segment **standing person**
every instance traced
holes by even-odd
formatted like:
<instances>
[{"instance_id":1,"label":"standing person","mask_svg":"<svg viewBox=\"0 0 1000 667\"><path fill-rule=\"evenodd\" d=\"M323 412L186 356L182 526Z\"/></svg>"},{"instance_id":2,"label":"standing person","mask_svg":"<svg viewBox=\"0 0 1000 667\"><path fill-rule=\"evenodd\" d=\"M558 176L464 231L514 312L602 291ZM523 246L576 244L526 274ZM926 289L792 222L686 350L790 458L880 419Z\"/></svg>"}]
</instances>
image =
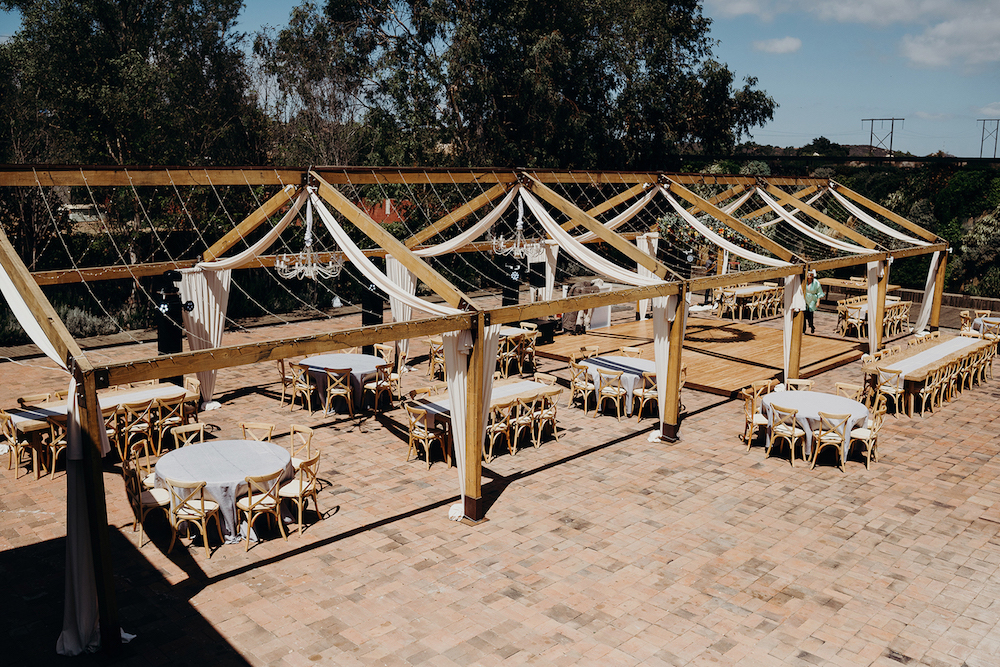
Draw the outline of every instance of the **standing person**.
<instances>
[{"instance_id":1,"label":"standing person","mask_svg":"<svg viewBox=\"0 0 1000 667\"><path fill-rule=\"evenodd\" d=\"M805 328L808 324L811 333L815 334L814 317L814 313L818 306L819 300L825 296L814 270L810 270L807 274L805 289L805 299L806 305L803 332L805 332Z\"/></svg>"}]
</instances>

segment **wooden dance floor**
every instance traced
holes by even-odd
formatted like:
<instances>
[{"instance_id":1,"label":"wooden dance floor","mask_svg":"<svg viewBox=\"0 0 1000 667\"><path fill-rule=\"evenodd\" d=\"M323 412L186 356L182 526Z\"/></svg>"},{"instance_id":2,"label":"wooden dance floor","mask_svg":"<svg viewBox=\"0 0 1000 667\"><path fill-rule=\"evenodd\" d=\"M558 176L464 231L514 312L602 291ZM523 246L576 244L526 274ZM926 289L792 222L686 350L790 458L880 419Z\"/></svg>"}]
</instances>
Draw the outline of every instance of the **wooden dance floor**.
<instances>
[{"instance_id":1,"label":"wooden dance floor","mask_svg":"<svg viewBox=\"0 0 1000 667\"><path fill-rule=\"evenodd\" d=\"M742 388L750 385L753 381L779 377L783 368L783 332L770 326L725 320L689 317L683 347L683 362L687 367L686 388L732 397ZM644 348L644 358L653 359L653 328L650 319L591 331L581 335L560 334L551 345L537 346L535 353L544 358L568 361L570 354L584 346L597 345L601 354L609 354L628 346ZM859 359L862 353L861 344L836 338L805 334L802 340L800 377L806 378Z\"/></svg>"}]
</instances>

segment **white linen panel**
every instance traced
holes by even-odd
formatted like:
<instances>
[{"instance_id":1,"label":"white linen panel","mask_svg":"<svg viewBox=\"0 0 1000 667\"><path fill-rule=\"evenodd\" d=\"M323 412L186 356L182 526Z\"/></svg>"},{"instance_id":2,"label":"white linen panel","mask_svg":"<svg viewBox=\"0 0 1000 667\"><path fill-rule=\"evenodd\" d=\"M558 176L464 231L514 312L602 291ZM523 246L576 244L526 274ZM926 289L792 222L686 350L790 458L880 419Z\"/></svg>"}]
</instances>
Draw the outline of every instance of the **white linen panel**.
<instances>
[{"instance_id":1,"label":"white linen panel","mask_svg":"<svg viewBox=\"0 0 1000 667\"><path fill-rule=\"evenodd\" d=\"M279 222L260 239L250 247L235 256L197 263L195 267L208 271L228 270L242 267L257 257L269 248L276 241L278 237L296 217L307 196L306 191L302 190L296 198L292 200L292 205ZM286 186L284 190L288 193L293 186Z\"/></svg>"},{"instance_id":2,"label":"white linen panel","mask_svg":"<svg viewBox=\"0 0 1000 667\"><path fill-rule=\"evenodd\" d=\"M936 274L939 269L941 260L941 251L934 252L931 259L925 286L923 298L916 322L914 331L919 332L924 331L927 326L935 297L936 283Z\"/></svg>"},{"instance_id":3,"label":"white linen panel","mask_svg":"<svg viewBox=\"0 0 1000 667\"><path fill-rule=\"evenodd\" d=\"M505 196L498 206L491 211L472 227L453 238L440 244L416 250L412 252L421 257L431 257L449 253L469 244L487 232L507 209L519 190L521 186L516 184Z\"/></svg>"},{"instance_id":4,"label":"white linen panel","mask_svg":"<svg viewBox=\"0 0 1000 667\"><path fill-rule=\"evenodd\" d=\"M853 203L838 193L835 188L830 188L830 191L838 202L853 215L865 223L881 232L899 240L915 245L924 246L931 245L927 242L913 237L885 225Z\"/></svg>"},{"instance_id":5,"label":"white linen panel","mask_svg":"<svg viewBox=\"0 0 1000 667\"><path fill-rule=\"evenodd\" d=\"M657 232L653 232L641 235L636 238L636 245L639 250L655 258L657 254L657 250L659 235ZM650 299L642 299L638 301L637 308L639 314L640 320L644 319L650 304ZM652 277L654 274L643 266L637 263L637 274L647 277Z\"/></svg>"},{"instance_id":6,"label":"white linen panel","mask_svg":"<svg viewBox=\"0 0 1000 667\"><path fill-rule=\"evenodd\" d=\"M620 214L602 224L609 230L613 230L627 222L633 218L648 204L657 193L656 188L652 188L642 196L642 198L633 204ZM591 231L589 231L575 237L578 242L583 243L591 241L598 238L597 234Z\"/></svg>"},{"instance_id":7,"label":"white linen panel","mask_svg":"<svg viewBox=\"0 0 1000 667\"><path fill-rule=\"evenodd\" d=\"M783 298L784 313L783 342L784 379L797 379L789 377L789 365L795 311L804 311L806 307L805 301L801 286L802 282L802 274L792 274L785 278Z\"/></svg>"},{"instance_id":8,"label":"white linen panel","mask_svg":"<svg viewBox=\"0 0 1000 667\"><path fill-rule=\"evenodd\" d=\"M788 212L777 202L761 189L757 187L757 192L767 206L783 220L801 233L828 247L855 254L867 254L869 250L860 246L833 238L812 228Z\"/></svg>"},{"instance_id":9,"label":"white linen panel","mask_svg":"<svg viewBox=\"0 0 1000 667\"><path fill-rule=\"evenodd\" d=\"M386 273L389 279L401 289L411 295L415 295L417 281L415 276L393 256L386 254ZM410 320L412 315L412 309L409 304L396 297L390 295L390 308L392 316L394 322L404 322ZM398 363L399 369L403 368L408 358L409 339L403 339L398 341L399 356Z\"/></svg>"},{"instance_id":10,"label":"white linen panel","mask_svg":"<svg viewBox=\"0 0 1000 667\"><path fill-rule=\"evenodd\" d=\"M326 207L324 201L314 194L310 196L314 207L326 227L333 237L336 243L358 270L373 284L387 294L390 298L395 297L415 308L439 316L459 314L464 311L442 304L433 303L411 295L398 287L380 270L375 266L358 246L352 240Z\"/></svg>"},{"instance_id":11,"label":"white linen panel","mask_svg":"<svg viewBox=\"0 0 1000 667\"><path fill-rule=\"evenodd\" d=\"M668 372L668 361L671 353L670 344L670 333L673 326L682 326L681 337L682 344L686 325L687 307L686 299L681 310L681 318L678 322L676 318L679 295L671 295L666 297L662 296L652 298L652 317L654 333L654 360L657 383L658 411L660 423L660 434L663 430L665 408L667 404L666 389L666 379ZM681 354L681 350L675 350L675 354Z\"/></svg>"},{"instance_id":12,"label":"white linen panel","mask_svg":"<svg viewBox=\"0 0 1000 667\"><path fill-rule=\"evenodd\" d=\"M467 385L469 356L472 344L472 336L468 330L462 330L442 334L450 404L452 434L461 500L449 509L449 519L460 520L464 515L464 501L466 494L465 468L466 462L466 426L469 407ZM484 339L479 343L484 346L483 353L482 385L481 425L485 425L489 414L494 372L501 325L497 324L484 328ZM481 428L479 435L481 449L485 433L485 428Z\"/></svg>"},{"instance_id":13,"label":"white linen panel","mask_svg":"<svg viewBox=\"0 0 1000 667\"><path fill-rule=\"evenodd\" d=\"M869 353L874 353L878 348L878 331L875 325L876 319L876 308L880 308L884 311L884 302L878 305L878 283L881 277L887 269L884 261L874 261L866 264L867 278L868 306L867 316L869 348Z\"/></svg>"},{"instance_id":14,"label":"white linen panel","mask_svg":"<svg viewBox=\"0 0 1000 667\"><path fill-rule=\"evenodd\" d=\"M553 299L557 261L559 249L558 242L551 240L547 240L543 242L545 254L544 258L545 268L545 285L543 289L542 298L543 301L549 301Z\"/></svg>"},{"instance_id":15,"label":"white linen panel","mask_svg":"<svg viewBox=\"0 0 1000 667\"><path fill-rule=\"evenodd\" d=\"M523 199L549 236L560 244L560 246L576 260L588 268L614 281L636 286L643 286L661 284L665 282L657 278L646 278L635 272L622 268L598 255L580 243L558 224L528 190L522 190L521 195Z\"/></svg>"},{"instance_id":16,"label":"white linen panel","mask_svg":"<svg viewBox=\"0 0 1000 667\"><path fill-rule=\"evenodd\" d=\"M721 237L706 226L679 204L664 186L657 185L661 192L667 199L675 211L679 215L700 234L718 246L737 256L768 266L776 267L781 266L789 266L789 263L779 259L771 258L741 247Z\"/></svg>"},{"instance_id":17,"label":"white linen panel","mask_svg":"<svg viewBox=\"0 0 1000 667\"><path fill-rule=\"evenodd\" d=\"M184 310L182 314L184 327L187 334L189 349L193 351L215 348L221 345L227 312L231 281L231 269L204 271L197 267L180 270L181 276L180 290L182 302L190 300L194 305L194 310L190 312ZM203 409L209 409L218 406L211 404L218 370L213 370L197 372L197 377L201 385L201 396Z\"/></svg>"}]
</instances>

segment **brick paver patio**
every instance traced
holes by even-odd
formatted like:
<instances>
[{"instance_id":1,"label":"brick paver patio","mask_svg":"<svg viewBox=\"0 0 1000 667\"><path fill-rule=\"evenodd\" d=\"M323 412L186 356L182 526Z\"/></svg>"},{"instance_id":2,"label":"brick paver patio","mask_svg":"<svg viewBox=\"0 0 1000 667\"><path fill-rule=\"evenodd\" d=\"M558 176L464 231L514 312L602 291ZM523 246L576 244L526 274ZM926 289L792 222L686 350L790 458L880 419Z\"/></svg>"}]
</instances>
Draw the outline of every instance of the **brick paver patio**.
<instances>
[{"instance_id":1,"label":"brick paver patio","mask_svg":"<svg viewBox=\"0 0 1000 667\"><path fill-rule=\"evenodd\" d=\"M292 422L315 426L321 450L321 522L309 511L305 533L282 540L272 529L246 554L242 545L214 545L211 559L185 541L168 556L169 528L160 515L146 522L151 541L139 548L117 467L105 471L121 626L138 637L113 660L101 655L80 658L86 664L473 665L996 665L1000 652L998 451L1000 447L1000 378L923 417L890 416L882 433L881 460L869 470L853 459L843 473L833 466L797 466L741 444L742 404L688 390L679 443L647 442L655 420L595 418L559 403L560 439L484 464L489 522L473 527L447 520L448 506L457 499L457 471L437 461L430 470L419 461L406 462L405 421L401 409L356 420L278 407L278 376L271 364L220 372L218 392L223 408L201 415L217 436L237 436L240 419L272 421L278 425L275 441L284 445ZM5 618L4 665L51 663L62 617L65 479L61 466L55 478L0 473L0 592ZM61 386L59 376L36 359L0 365L5 407L22 393ZM859 362L817 377L818 390L833 391L835 382L860 380ZM95 358L139 355L134 347L94 351ZM409 388L426 380L424 364L404 378ZM288 325L272 335L299 335L308 325ZM541 370L567 373L544 361Z\"/></svg>"}]
</instances>

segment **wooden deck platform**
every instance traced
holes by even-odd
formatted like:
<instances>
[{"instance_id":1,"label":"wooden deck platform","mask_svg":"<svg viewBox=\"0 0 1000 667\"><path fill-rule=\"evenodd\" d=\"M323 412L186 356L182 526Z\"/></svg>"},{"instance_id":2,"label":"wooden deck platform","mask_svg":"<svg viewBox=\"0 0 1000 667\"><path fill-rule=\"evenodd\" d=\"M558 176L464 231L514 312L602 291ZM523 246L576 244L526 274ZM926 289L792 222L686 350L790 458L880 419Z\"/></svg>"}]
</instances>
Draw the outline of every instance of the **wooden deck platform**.
<instances>
[{"instance_id":1,"label":"wooden deck platform","mask_svg":"<svg viewBox=\"0 0 1000 667\"><path fill-rule=\"evenodd\" d=\"M742 388L750 385L753 381L779 377L783 368L783 335L780 329L764 325L689 316L684 344L683 361L687 368L686 388L732 397ZM621 324L580 335L558 335L553 344L537 347L536 354L542 357L568 362L570 354L585 346L598 345L602 354L611 354L625 346L648 348L647 358L653 358L653 340L652 321L647 320ZM803 338L800 376L806 378L859 359L863 349L859 343L831 337L805 334Z\"/></svg>"}]
</instances>

